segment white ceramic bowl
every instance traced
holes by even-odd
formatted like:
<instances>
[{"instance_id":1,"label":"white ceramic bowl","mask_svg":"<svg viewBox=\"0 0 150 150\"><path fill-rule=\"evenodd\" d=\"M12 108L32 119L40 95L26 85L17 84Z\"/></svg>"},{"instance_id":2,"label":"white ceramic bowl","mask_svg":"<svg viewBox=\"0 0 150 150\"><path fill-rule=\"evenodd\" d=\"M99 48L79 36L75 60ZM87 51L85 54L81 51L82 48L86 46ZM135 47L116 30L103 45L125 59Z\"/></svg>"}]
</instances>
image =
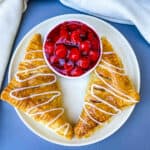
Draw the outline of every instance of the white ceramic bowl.
<instances>
[{"instance_id":1,"label":"white ceramic bowl","mask_svg":"<svg viewBox=\"0 0 150 150\"><path fill-rule=\"evenodd\" d=\"M44 48L44 46L46 42L48 35L54 28L63 23L66 22L66 21L61 22L56 25L55 25L49 29L49 30L46 34L44 38L43 47L43 52L44 58L47 64L51 70L59 76L63 77L64 78L71 79L75 79L83 77L91 73L99 63L101 59L103 50L101 38L101 36L97 33L95 28L90 24L86 22L79 19L69 19L71 20L67 20L67 23L69 21L77 21L82 23L86 25L90 28L96 33L99 38L100 50L100 54L98 59L95 65L90 69L81 75L79 76L70 76L64 75L60 73L56 70L54 68L48 61L46 55Z\"/></svg>"}]
</instances>

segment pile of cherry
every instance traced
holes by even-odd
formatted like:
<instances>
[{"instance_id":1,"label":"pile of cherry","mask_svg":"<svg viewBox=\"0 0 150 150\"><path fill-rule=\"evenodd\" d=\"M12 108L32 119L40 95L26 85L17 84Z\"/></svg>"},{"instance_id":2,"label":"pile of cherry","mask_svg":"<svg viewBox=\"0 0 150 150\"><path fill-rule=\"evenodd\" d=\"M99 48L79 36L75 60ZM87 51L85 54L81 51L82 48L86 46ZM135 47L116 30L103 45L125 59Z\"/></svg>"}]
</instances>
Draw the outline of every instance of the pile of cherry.
<instances>
[{"instance_id":1,"label":"pile of cherry","mask_svg":"<svg viewBox=\"0 0 150 150\"><path fill-rule=\"evenodd\" d=\"M44 46L44 50L46 54L46 57L51 66L58 72L64 75L69 76L79 76L83 74L89 70L93 67L94 67L98 60L100 55L100 43L99 39L97 35L91 28L84 24L80 22L74 21L68 21L61 24L60 24L53 29L52 29L48 35Z\"/></svg>"}]
</instances>

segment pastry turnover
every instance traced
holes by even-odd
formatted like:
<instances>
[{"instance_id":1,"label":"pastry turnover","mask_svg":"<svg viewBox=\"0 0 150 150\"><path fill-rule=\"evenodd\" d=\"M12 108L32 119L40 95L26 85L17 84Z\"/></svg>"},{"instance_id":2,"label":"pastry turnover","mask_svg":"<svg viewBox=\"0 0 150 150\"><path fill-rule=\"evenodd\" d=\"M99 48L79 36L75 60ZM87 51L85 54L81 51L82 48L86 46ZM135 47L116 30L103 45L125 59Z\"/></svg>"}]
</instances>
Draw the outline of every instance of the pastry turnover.
<instances>
[{"instance_id":1,"label":"pastry turnover","mask_svg":"<svg viewBox=\"0 0 150 150\"><path fill-rule=\"evenodd\" d=\"M73 131L71 126L68 122L66 118L64 113L64 109L62 106L62 95L57 82L56 75L49 69L44 60L42 50L42 46L41 35L39 34L35 34L32 38L26 50L25 57L23 61L19 64L18 71L15 75L15 76L8 85L3 91L1 95L1 99L8 102L9 103L18 109L22 111L31 117L35 120L42 123L47 127L51 129L58 134L65 137L69 139L73 137Z\"/></svg>"},{"instance_id":2,"label":"pastry turnover","mask_svg":"<svg viewBox=\"0 0 150 150\"><path fill-rule=\"evenodd\" d=\"M106 123L115 115L121 112L121 110L128 106L132 105L138 102L139 100L139 95L136 90L132 82L126 74L122 62L113 49L111 45L107 40L107 39L103 37L102 40L103 48L103 52L102 59L100 63L97 67L92 73L90 77L84 101L84 104L82 112L77 123L75 127L75 134L77 138L87 137L91 135L94 131L96 129L103 126Z\"/></svg>"}]
</instances>

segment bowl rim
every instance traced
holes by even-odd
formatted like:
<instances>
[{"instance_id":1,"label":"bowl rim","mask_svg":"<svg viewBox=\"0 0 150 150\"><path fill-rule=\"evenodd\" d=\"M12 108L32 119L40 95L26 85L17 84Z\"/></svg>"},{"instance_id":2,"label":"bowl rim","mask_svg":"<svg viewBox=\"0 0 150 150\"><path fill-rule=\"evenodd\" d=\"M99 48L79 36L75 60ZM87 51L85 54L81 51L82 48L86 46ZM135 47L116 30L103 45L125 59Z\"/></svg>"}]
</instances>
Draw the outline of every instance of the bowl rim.
<instances>
[{"instance_id":1,"label":"bowl rim","mask_svg":"<svg viewBox=\"0 0 150 150\"><path fill-rule=\"evenodd\" d=\"M91 25L85 21L83 21L80 19L71 19L64 21L60 21L60 22L54 25L53 26L52 28L47 31L44 37L44 39L43 43L42 48L44 59L49 68L57 75L64 78L69 79L78 79L86 76L90 74L98 65L102 58L103 48L101 37L96 31L96 29ZM100 54L98 59L95 65L87 71L81 75L79 76L70 76L64 75L60 73L56 70L55 70L53 66L49 63L47 58L46 55L44 48L44 46L46 42L48 35L55 27L65 22L67 22L68 21L77 21L82 23L86 25L90 28L97 34L99 42L100 48Z\"/></svg>"}]
</instances>

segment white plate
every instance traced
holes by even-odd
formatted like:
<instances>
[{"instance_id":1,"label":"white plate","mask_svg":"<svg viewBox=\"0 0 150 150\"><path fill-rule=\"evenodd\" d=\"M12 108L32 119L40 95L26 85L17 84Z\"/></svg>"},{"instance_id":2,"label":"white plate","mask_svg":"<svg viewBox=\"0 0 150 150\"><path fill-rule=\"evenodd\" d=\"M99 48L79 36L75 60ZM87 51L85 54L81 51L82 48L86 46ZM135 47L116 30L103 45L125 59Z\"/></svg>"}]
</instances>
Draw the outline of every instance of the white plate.
<instances>
[{"instance_id":1,"label":"white plate","mask_svg":"<svg viewBox=\"0 0 150 150\"><path fill-rule=\"evenodd\" d=\"M11 63L9 70L9 81L13 77L15 72L17 71L17 67L19 63L22 59L24 55L26 47L30 39L34 33L41 33L43 37L51 27L58 23L63 21L77 19L82 20L86 22L96 28L98 34L102 36L106 36L112 44L117 53L121 58L127 73L133 81L138 92L140 88L140 73L138 63L135 55L130 45L127 41L122 34L113 27L107 23L97 18L85 15L77 14L70 14L68 15L64 15L51 18L43 22L35 27L28 33L25 36L19 44L12 58ZM84 139L78 139L74 138L71 140L67 140L53 133L42 125L34 121L26 115L18 110L16 110L19 116L26 126L30 129L37 135L50 142L62 145L71 146L79 146L91 144L102 140L113 134L115 132L122 126L131 114L134 108L134 105L125 110L120 114L114 117L112 121L106 126L94 133L91 137ZM60 78L64 96L64 105L66 109L69 116L71 122L75 123L77 120L81 111L83 103L83 96L84 98L86 83L87 85L88 76L81 79L75 80Z\"/></svg>"}]
</instances>

